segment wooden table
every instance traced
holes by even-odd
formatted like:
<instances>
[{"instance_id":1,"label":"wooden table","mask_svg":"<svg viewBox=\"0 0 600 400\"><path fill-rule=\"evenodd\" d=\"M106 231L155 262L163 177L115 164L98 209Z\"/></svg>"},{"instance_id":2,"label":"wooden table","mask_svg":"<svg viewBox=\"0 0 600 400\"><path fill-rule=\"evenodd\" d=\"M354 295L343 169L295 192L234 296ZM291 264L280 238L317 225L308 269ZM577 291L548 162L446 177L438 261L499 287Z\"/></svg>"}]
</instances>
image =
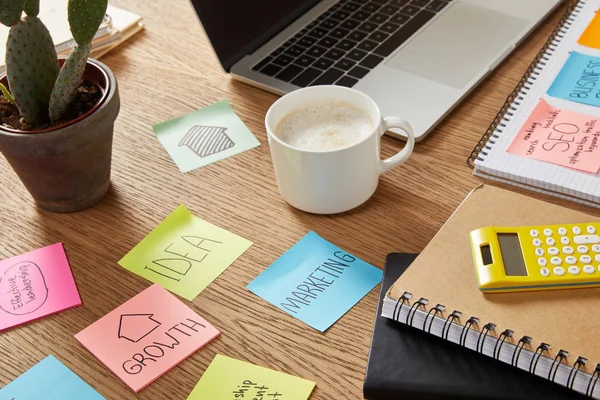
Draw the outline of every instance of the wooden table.
<instances>
[{"instance_id":1,"label":"wooden table","mask_svg":"<svg viewBox=\"0 0 600 400\"><path fill-rule=\"evenodd\" d=\"M143 15L147 29L102 59L118 77L122 106L115 130L111 189L105 199L95 207L75 214L54 214L38 210L4 158L0 157L0 260L57 242L63 242L83 301L82 306L0 334L0 388L48 355L52 353L108 399L185 399L217 353L226 355L318 382L311 400L360 399L379 286L323 334L286 314L249 292L245 286L310 230L380 268L389 252L420 252L469 191L479 182L464 162L556 24L565 7L557 11L417 147L407 164L383 176L377 194L361 208L336 216L314 216L295 210L286 204L277 191L263 122L265 113L277 96L232 80L222 70L187 0L158 1L138 0L114 0L114 4ZM73 338L75 334L150 285L148 281L119 267L116 262L182 202L196 215L253 241L254 245L191 303L183 300L220 330L223 335L136 395ZM261 143L261 147L182 175L152 132L152 125L196 110L226 98ZM383 141L383 156L389 156L399 149L403 143L387 137Z\"/></svg>"}]
</instances>

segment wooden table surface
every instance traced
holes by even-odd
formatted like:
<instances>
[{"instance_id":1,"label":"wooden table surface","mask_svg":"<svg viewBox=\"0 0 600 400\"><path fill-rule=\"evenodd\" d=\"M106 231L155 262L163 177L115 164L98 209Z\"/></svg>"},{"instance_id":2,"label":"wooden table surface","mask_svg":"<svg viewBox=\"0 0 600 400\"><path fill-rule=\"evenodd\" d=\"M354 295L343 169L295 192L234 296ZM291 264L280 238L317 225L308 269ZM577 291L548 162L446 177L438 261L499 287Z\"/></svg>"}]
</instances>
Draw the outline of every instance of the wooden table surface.
<instances>
[{"instance_id":1,"label":"wooden table surface","mask_svg":"<svg viewBox=\"0 0 600 400\"><path fill-rule=\"evenodd\" d=\"M82 306L0 334L0 388L49 354L53 354L108 399L185 399L217 353L306 378L318 382L311 400L362 399L362 387L379 287L371 292L325 333L318 332L246 290L245 286L310 230L379 268L389 252L420 252L471 189L479 183L464 162L562 15L564 6L555 12L425 140L418 144L407 163L382 177L375 197L356 210L337 216L314 216L296 210L287 205L277 191L264 125L264 115L277 96L235 81L222 71L188 1L130 0L114 0L114 4L144 16L147 29L102 59L117 75L122 104L115 128L111 189L101 204L76 214L54 214L37 209L4 158L0 158L0 260L57 242L63 242L83 301ZM72 336L152 284L120 267L116 262L180 204L184 203L195 215L253 241L254 245L206 289L189 305L221 331L223 335L136 395L75 340ZM198 109L226 98L261 143L260 147L182 175L152 132L152 125ZM387 137L383 141L383 156L396 152L403 143Z\"/></svg>"}]
</instances>

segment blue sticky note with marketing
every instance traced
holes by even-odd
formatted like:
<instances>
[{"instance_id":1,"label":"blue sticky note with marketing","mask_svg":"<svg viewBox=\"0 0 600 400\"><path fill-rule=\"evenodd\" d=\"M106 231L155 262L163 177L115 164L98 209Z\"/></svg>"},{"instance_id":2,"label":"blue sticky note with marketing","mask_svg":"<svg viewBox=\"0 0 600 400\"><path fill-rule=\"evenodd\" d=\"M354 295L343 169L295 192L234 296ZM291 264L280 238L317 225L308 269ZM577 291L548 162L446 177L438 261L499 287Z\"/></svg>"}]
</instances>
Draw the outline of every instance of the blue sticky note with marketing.
<instances>
[{"instance_id":1,"label":"blue sticky note with marketing","mask_svg":"<svg viewBox=\"0 0 600 400\"><path fill-rule=\"evenodd\" d=\"M332 244L311 231L284 254L247 286L248 289L277 307L318 330L323 332L339 319L382 280L382 271Z\"/></svg>"},{"instance_id":2,"label":"blue sticky note with marketing","mask_svg":"<svg viewBox=\"0 0 600 400\"><path fill-rule=\"evenodd\" d=\"M78 376L53 356L49 355L6 386L0 390L0 399L15 400L61 400L70 399L93 400L104 400L104 398Z\"/></svg>"},{"instance_id":3,"label":"blue sticky note with marketing","mask_svg":"<svg viewBox=\"0 0 600 400\"><path fill-rule=\"evenodd\" d=\"M600 107L600 58L573 51L552 84L548 91L548 95L566 100L593 106Z\"/></svg>"}]
</instances>

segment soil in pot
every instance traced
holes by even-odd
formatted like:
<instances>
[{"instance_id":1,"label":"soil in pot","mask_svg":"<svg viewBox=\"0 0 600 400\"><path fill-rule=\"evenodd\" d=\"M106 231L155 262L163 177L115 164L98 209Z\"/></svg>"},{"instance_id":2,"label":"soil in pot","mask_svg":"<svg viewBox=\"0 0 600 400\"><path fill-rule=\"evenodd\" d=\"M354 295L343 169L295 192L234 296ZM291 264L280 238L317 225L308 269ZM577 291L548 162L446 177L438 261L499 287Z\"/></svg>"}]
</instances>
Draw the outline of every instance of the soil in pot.
<instances>
[{"instance_id":1,"label":"soil in pot","mask_svg":"<svg viewBox=\"0 0 600 400\"><path fill-rule=\"evenodd\" d=\"M17 105L9 102L4 96L0 96L0 123L9 128L25 131L30 130L38 130L45 129L71 121L83 115L96 106L102 97L103 93L101 88L97 85L88 81L84 81L77 90L76 97L72 104L69 108L63 120L56 124L48 122L43 124L34 125L30 125L24 122L21 118Z\"/></svg>"}]
</instances>

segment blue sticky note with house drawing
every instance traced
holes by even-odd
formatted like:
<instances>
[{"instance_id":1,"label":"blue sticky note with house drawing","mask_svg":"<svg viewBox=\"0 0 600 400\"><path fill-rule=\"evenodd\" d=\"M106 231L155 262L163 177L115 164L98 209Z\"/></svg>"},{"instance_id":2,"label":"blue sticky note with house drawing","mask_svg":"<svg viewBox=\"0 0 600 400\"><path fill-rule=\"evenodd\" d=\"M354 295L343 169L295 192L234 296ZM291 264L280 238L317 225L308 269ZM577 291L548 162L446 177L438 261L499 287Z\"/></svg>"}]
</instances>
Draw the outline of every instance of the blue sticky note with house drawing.
<instances>
[{"instance_id":1,"label":"blue sticky note with house drawing","mask_svg":"<svg viewBox=\"0 0 600 400\"><path fill-rule=\"evenodd\" d=\"M6 386L0 390L0 399L5 400L63 400L67 399L90 400L104 400L104 398L78 376L53 356L49 355Z\"/></svg>"},{"instance_id":2,"label":"blue sticky note with house drawing","mask_svg":"<svg viewBox=\"0 0 600 400\"><path fill-rule=\"evenodd\" d=\"M593 106L600 107L600 58L573 51L552 84L547 93L551 96L575 102Z\"/></svg>"},{"instance_id":3,"label":"blue sticky note with house drawing","mask_svg":"<svg viewBox=\"0 0 600 400\"><path fill-rule=\"evenodd\" d=\"M339 319L382 280L382 271L332 244L311 231L278 259L246 287L251 291L287 313L295 317L316 329L323 332Z\"/></svg>"}]
</instances>

